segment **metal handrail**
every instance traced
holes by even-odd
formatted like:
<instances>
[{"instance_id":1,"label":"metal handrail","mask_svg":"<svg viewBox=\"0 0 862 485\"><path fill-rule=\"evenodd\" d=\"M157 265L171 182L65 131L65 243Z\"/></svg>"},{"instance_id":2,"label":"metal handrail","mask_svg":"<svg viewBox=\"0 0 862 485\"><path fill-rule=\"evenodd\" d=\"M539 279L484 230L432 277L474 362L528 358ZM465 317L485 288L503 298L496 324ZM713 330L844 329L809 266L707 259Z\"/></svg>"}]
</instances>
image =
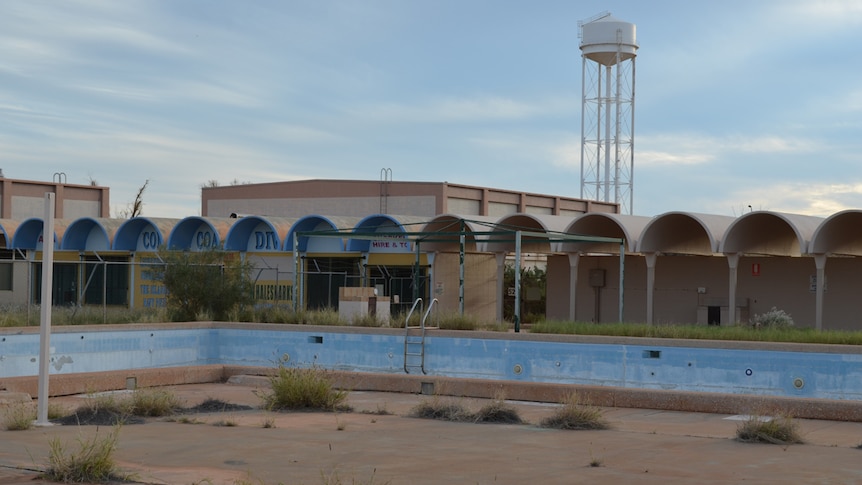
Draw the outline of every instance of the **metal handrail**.
<instances>
[{"instance_id":1,"label":"metal handrail","mask_svg":"<svg viewBox=\"0 0 862 485\"><path fill-rule=\"evenodd\" d=\"M434 298L430 303L428 308L426 312L425 312L421 321L421 326L424 332L425 326L425 322L429 315L435 303L439 303L438 299ZM423 335L424 338L424 333Z\"/></svg>"},{"instance_id":2,"label":"metal handrail","mask_svg":"<svg viewBox=\"0 0 862 485\"><path fill-rule=\"evenodd\" d=\"M412 306L405 319L405 329L410 328L409 323L410 318L418 305L422 304L423 302L422 298L417 298L414 302ZM422 311L420 308L420 312Z\"/></svg>"}]
</instances>

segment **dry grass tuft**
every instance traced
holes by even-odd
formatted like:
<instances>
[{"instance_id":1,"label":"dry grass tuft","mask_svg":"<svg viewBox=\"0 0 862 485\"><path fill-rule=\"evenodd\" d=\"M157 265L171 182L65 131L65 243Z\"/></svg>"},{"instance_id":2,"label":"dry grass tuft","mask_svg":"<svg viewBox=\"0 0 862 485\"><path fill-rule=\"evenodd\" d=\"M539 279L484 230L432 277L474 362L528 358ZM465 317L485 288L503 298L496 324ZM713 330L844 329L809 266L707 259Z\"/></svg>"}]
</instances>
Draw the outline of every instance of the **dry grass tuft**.
<instances>
[{"instance_id":1,"label":"dry grass tuft","mask_svg":"<svg viewBox=\"0 0 862 485\"><path fill-rule=\"evenodd\" d=\"M770 417L754 415L741 422L737 428L736 435L736 439L741 442L768 443L782 445L799 444L804 442L799 431L798 423L789 415L781 415L774 417Z\"/></svg>"},{"instance_id":2,"label":"dry grass tuft","mask_svg":"<svg viewBox=\"0 0 862 485\"><path fill-rule=\"evenodd\" d=\"M542 420L540 426L544 428L548 428L568 430L595 430L608 429L611 425L604 419L602 410L598 407L587 404L580 404L576 393L572 393L565 398L560 408L551 416Z\"/></svg>"}]
</instances>

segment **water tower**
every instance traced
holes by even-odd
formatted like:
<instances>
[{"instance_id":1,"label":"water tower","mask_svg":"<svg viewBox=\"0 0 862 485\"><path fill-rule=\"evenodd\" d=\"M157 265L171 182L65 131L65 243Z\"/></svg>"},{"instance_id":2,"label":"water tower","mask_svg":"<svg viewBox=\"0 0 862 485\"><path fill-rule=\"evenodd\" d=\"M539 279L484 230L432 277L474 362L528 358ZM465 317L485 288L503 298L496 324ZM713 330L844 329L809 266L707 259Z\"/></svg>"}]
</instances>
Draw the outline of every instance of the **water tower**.
<instances>
[{"instance_id":1,"label":"water tower","mask_svg":"<svg viewBox=\"0 0 862 485\"><path fill-rule=\"evenodd\" d=\"M582 52L581 168L581 198L618 203L621 207L621 213L633 214L635 63L638 46L636 40L636 25L618 19L605 12L579 23L580 48Z\"/></svg>"}]
</instances>

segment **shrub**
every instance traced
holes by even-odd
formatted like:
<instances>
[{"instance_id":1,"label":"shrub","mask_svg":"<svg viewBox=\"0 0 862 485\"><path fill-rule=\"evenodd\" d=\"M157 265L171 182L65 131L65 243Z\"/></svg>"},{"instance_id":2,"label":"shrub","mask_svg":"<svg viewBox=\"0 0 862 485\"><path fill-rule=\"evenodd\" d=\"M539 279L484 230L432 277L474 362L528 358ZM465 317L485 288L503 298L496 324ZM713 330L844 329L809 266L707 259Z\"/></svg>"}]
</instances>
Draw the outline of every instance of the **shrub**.
<instances>
[{"instance_id":1,"label":"shrub","mask_svg":"<svg viewBox=\"0 0 862 485\"><path fill-rule=\"evenodd\" d=\"M3 421L4 428L11 431L17 431L30 429L37 418L37 410L28 402L21 402L10 405L6 408Z\"/></svg>"},{"instance_id":2,"label":"shrub","mask_svg":"<svg viewBox=\"0 0 862 485\"><path fill-rule=\"evenodd\" d=\"M165 264L154 265L150 268L155 278L163 282L167 291L167 307L170 318L175 321L191 321L203 318L210 318L221 321L226 320L231 313L253 301L252 284L250 277L251 266L235 255L215 250L196 252L164 251L160 254Z\"/></svg>"},{"instance_id":3,"label":"shrub","mask_svg":"<svg viewBox=\"0 0 862 485\"><path fill-rule=\"evenodd\" d=\"M572 393L565 398L560 408L551 416L542 420L540 426L544 428L549 428L569 430L592 430L605 429L609 428L608 422L604 419L603 414L600 408L586 404L579 404L577 393Z\"/></svg>"},{"instance_id":4,"label":"shrub","mask_svg":"<svg viewBox=\"0 0 862 485\"><path fill-rule=\"evenodd\" d=\"M69 415L69 411L63 406L59 404L49 402L47 410L47 416L49 420L58 419Z\"/></svg>"},{"instance_id":5,"label":"shrub","mask_svg":"<svg viewBox=\"0 0 862 485\"><path fill-rule=\"evenodd\" d=\"M70 451L67 446L57 438L51 439L48 460L48 466L43 476L47 479L67 483L96 483L129 479L128 475L121 474L117 467L113 456L116 449L119 434L120 426L115 426L107 436L100 436L98 431L90 438L78 438L78 451Z\"/></svg>"},{"instance_id":6,"label":"shrub","mask_svg":"<svg viewBox=\"0 0 862 485\"><path fill-rule=\"evenodd\" d=\"M334 309L329 308L316 311L312 311L300 312L302 319L298 323L316 325L339 326L347 325L349 323Z\"/></svg>"},{"instance_id":7,"label":"shrub","mask_svg":"<svg viewBox=\"0 0 862 485\"><path fill-rule=\"evenodd\" d=\"M791 417L787 415L782 415L774 417L769 417L754 415L741 422L737 428L736 435L737 440L744 442L755 442L785 445L803 443L796 421Z\"/></svg>"},{"instance_id":8,"label":"shrub","mask_svg":"<svg viewBox=\"0 0 862 485\"><path fill-rule=\"evenodd\" d=\"M385 323L383 319L375 315L365 314L354 314L350 320L350 324L353 326L366 327L382 327Z\"/></svg>"},{"instance_id":9,"label":"shrub","mask_svg":"<svg viewBox=\"0 0 862 485\"><path fill-rule=\"evenodd\" d=\"M794 322L790 315L782 310L778 310L776 307L772 307L770 311L762 314L756 314L750 321L752 327L759 329L760 328L788 328L794 326Z\"/></svg>"},{"instance_id":10,"label":"shrub","mask_svg":"<svg viewBox=\"0 0 862 485\"><path fill-rule=\"evenodd\" d=\"M168 416L174 414L177 410L181 408L180 401L173 392L163 389L144 389L137 390L131 395L129 404L125 406L130 414L137 416L155 417Z\"/></svg>"},{"instance_id":11,"label":"shrub","mask_svg":"<svg viewBox=\"0 0 862 485\"><path fill-rule=\"evenodd\" d=\"M305 409L330 410L345 409L343 404L347 397L347 391L334 389L330 377L324 370L317 368L289 368L280 363L275 375L270 378L271 390L261 394L266 409L273 410L290 410Z\"/></svg>"},{"instance_id":12,"label":"shrub","mask_svg":"<svg viewBox=\"0 0 862 485\"><path fill-rule=\"evenodd\" d=\"M120 395L109 393L91 395L85 404L81 405L70 415L58 420L63 424L81 424L110 425L126 423L131 424L144 422L140 417L152 417L173 415L180 408L179 400L172 392L163 389L153 390L148 388L135 391L129 395Z\"/></svg>"},{"instance_id":13,"label":"shrub","mask_svg":"<svg viewBox=\"0 0 862 485\"><path fill-rule=\"evenodd\" d=\"M476 412L473 419L478 423L492 423L515 424L520 424L524 422L515 408L501 399L497 399L485 405Z\"/></svg>"},{"instance_id":14,"label":"shrub","mask_svg":"<svg viewBox=\"0 0 862 485\"><path fill-rule=\"evenodd\" d=\"M465 407L458 403L447 399L443 399L435 395L432 399L426 400L413 407L409 413L410 417L458 422L468 422L473 420L473 416Z\"/></svg>"}]
</instances>

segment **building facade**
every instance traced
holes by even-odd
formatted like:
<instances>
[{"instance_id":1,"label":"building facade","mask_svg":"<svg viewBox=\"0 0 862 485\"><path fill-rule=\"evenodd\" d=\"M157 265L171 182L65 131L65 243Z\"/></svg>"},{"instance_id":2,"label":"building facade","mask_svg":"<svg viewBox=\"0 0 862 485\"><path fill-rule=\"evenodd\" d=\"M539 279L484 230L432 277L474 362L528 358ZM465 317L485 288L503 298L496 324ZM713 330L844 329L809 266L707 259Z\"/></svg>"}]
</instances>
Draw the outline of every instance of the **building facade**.
<instances>
[{"instance_id":1,"label":"building facade","mask_svg":"<svg viewBox=\"0 0 862 485\"><path fill-rule=\"evenodd\" d=\"M418 216L430 218L440 214L453 213L465 215L496 217L516 213L569 216L592 212L619 213L619 204L580 199L439 182L362 181L352 180L305 180L258 184L247 184L202 188L201 214L206 217L228 217L232 215L257 215L287 217L301 217L308 214L324 214L334 216L363 217L374 213Z\"/></svg>"},{"instance_id":2,"label":"building facade","mask_svg":"<svg viewBox=\"0 0 862 485\"><path fill-rule=\"evenodd\" d=\"M87 217L106 218L110 217L109 188L95 185L65 184L65 176L57 173L53 182L46 182L10 179L0 176L0 219L23 220L32 217L43 217L45 194L50 193L55 193L55 217L59 219L75 219L81 217Z\"/></svg>"}]
</instances>

